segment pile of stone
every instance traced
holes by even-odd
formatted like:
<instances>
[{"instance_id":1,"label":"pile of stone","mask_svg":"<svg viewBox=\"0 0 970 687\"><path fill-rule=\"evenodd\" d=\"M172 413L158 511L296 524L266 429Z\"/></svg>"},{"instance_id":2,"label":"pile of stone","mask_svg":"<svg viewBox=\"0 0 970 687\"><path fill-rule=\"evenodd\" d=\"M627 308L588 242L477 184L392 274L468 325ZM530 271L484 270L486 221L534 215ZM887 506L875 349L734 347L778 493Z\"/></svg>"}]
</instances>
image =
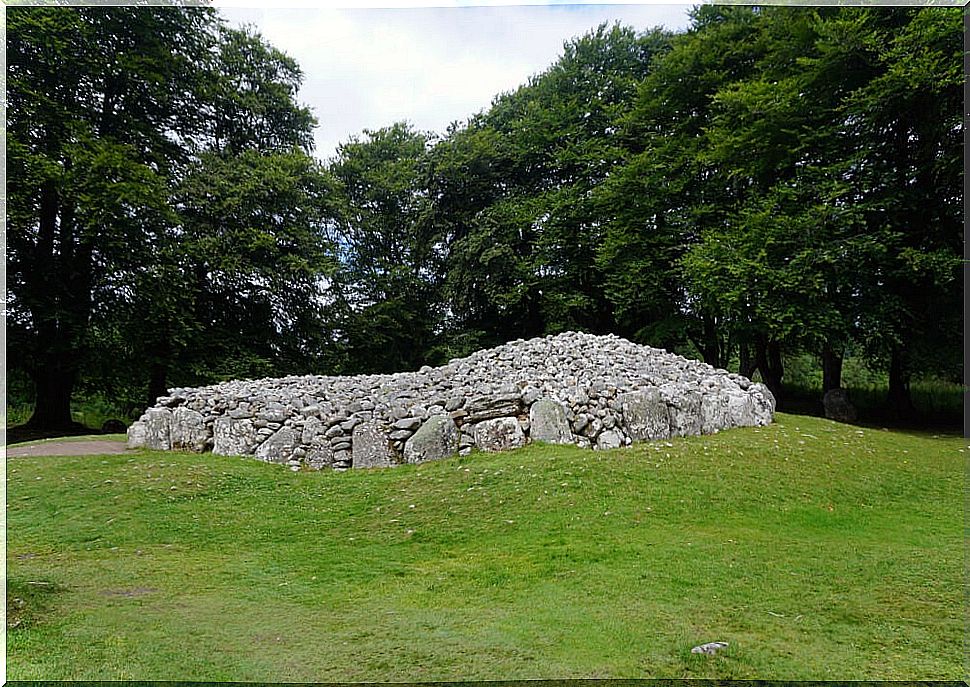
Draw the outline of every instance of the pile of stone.
<instances>
[{"instance_id":1,"label":"pile of stone","mask_svg":"<svg viewBox=\"0 0 970 687\"><path fill-rule=\"evenodd\" d=\"M212 451L223 455L247 455L299 469L374 467L423 462L473 450L504 451L537 441L608 450L640 441L713 433L728 428L770 424L775 400L765 386L709 365L616 337L571 332L528 340L518 340L451 361L446 365L407 373L334 377L304 376L229 382L201 388L173 388L128 429L128 446L168 450Z\"/></svg>"}]
</instances>

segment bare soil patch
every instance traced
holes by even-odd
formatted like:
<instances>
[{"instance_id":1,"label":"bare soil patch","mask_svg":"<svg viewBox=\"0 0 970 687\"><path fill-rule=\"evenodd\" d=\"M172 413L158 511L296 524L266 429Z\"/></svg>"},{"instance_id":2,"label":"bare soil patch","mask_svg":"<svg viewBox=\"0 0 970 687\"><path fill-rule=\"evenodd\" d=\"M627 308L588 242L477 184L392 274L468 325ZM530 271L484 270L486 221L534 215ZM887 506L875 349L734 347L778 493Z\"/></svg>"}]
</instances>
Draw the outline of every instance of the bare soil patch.
<instances>
[{"instance_id":1,"label":"bare soil patch","mask_svg":"<svg viewBox=\"0 0 970 687\"><path fill-rule=\"evenodd\" d=\"M126 450L126 443L115 440L97 440L77 441L66 440L48 442L23 446L7 447L7 457L11 458L31 456L71 456L92 455L123 454Z\"/></svg>"}]
</instances>

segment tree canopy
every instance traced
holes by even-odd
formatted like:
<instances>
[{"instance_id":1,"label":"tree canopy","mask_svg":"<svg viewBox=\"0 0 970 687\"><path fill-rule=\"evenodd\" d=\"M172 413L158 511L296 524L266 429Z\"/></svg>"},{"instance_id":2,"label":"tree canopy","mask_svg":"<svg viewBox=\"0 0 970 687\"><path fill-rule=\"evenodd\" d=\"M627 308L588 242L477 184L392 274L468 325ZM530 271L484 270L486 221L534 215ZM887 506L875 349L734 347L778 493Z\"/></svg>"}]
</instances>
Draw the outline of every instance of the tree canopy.
<instances>
[{"instance_id":1,"label":"tree canopy","mask_svg":"<svg viewBox=\"0 0 970 687\"><path fill-rule=\"evenodd\" d=\"M8 330L11 365L29 375L36 390L35 425L69 425L71 397L80 383L137 407L170 385L293 372L361 373L412 369L502 341L572 329L614 333L760 376L784 402L785 360L795 353L813 354L824 372L823 391L841 386L842 360L850 351L889 376L889 398L900 415L911 412L910 381L919 374L961 378L960 346L962 21L959 9L700 6L683 34L605 25L565 42L560 59L514 91L497 95L489 107L435 135L400 121L350 138L328 162L312 157L314 117L299 101L300 65L250 29L230 29L206 8L11 8L8 12Z\"/></svg>"}]
</instances>

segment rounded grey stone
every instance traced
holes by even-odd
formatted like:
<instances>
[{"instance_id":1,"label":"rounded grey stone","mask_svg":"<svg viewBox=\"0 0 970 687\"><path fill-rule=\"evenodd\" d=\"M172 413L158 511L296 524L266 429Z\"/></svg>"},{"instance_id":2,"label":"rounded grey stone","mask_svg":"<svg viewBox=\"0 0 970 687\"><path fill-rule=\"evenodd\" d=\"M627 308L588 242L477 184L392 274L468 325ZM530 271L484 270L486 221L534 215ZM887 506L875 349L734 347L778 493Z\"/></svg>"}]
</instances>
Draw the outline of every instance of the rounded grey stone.
<instances>
[{"instance_id":1,"label":"rounded grey stone","mask_svg":"<svg viewBox=\"0 0 970 687\"><path fill-rule=\"evenodd\" d=\"M445 458L458 453L460 440L460 432L452 419L446 415L439 414L430 416L404 445L403 453L405 461L409 463L417 463Z\"/></svg>"}]
</instances>

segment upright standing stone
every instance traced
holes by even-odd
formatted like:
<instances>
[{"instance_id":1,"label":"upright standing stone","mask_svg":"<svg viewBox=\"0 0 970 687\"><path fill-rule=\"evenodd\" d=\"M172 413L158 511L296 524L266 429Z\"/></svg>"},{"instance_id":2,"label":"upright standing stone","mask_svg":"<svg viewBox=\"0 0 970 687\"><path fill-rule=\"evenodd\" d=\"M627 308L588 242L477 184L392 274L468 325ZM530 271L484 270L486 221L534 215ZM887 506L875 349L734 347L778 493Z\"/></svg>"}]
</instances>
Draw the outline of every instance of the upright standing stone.
<instances>
[{"instance_id":1,"label":"upright standing stone","mask_svg":"<svg viewBox=\"0 0 970 687\"><path fill-rule=\"evenodd\" d=\"M178 450L189 450L197 452L201 452L205 449L208 435L202 414L180 405L172 412L171 432L171 448Z\"/></svg>"},{"instance_id":2,"label":"upright standing stone","mask_svg":"<svg viewBox=\"0 0 970 687\"><path fill-rule=\"evenodd\" d=\"M755 404L751 394L742 392L732 392L727 395L727 409L725 421L727 427L741 427L757 425L758 423L755 414Z\"/></svg>"},{"instance_id":3,"label":"upright standing stone","mask_svg":"<svg viewBox=\"0 0 970 687\"><path fill-rule=\"evenodd\" d=\"M670 437L670 419L667 405L661 397L659 390L655 388L649 388L644 390L619 394L618 400L623 416L624 425L633 441L640 441L662 439Z\"/></svg>"},{"instance_id":4,"label":"upright standing stone","mask_svg":"<svg viewBox=\"0 0 970 687\"><path fill-rule=\"evenodd\" d=\"M715 434L726 427L729 410L729 397L726 393L713 392L702 395L700 407L700 433L705 434Z\"/></svg>"},{"instance_id":5,"label":"upright standing stone","mask_svg":"<svg viewBox=\"0 0 970 687\"><path fill-rule=\"evenodd\" d=\"M330 443L327 442L312 446L307 452L303 462L310 468L318 470L332 466L335 461L333 449Z\"/></svg>"},{"instance_id":6,"label":"upright standing stone","mask_svg":"<svg viewBox=\"0 0 970 687\"><path fill-rule=\"evenodd\" d=\"M352 467L357 468L386 467L397 465L398 460L390 439L385 429L376 423L364 422L354 427L352 437Z\"/></svg>"},{"instance_id":7,"label":"upright standing stone","mask_svg":"<svg viewBox=\"0 0 970 687\"><path fill-rule=\"evenodd\" d=\"M268 438L256 449L255 454L257 458L267 462L286 464L292 456L300 441L300 435L292 427L283 427Z\"/></svg>"},{"instance_id":8,"label":"upright standing stone","mask_svg":"<svg viewBox=\"0 0 970 687\"><path fill-rule=\"evenodd\" d=\"M256 431L250 419L234 419L224 416L216 419L213 424L213 453L220 455L252 455L256 442Z\"/></svg>"},{"instance_id":9,"label":"upright standing stone","mask_svg":"<svg viewBox=\"0 0 970 687\"><path fill-rule=\"evenodd\" d=\"M605 430L597 437L596 444L596 448L600 450L605 450L619 448L623 442L623 438L621 434L614 430Z\"/></svg>"},{"instance_id":10,"label":"upright standing stone","mask_svg":"<svg viewBox=\"0 0 970 687\"><path fill-rule=\"evenodd\" d=\"M145 424L141 419L130 425L127 431L127 448L131 449L140 448L147 448L147 428Z\"/></svg>"},{"instance_id":11,"label":"upright standing stone","mask_svg":"<svg viewBox=\"0 0 970 687\"><path fill-rule=\"evenodd\" d=\"M666 390L670 392L666 399L670 421L671 436L695 436L701 434L701 417L700 412L701 400L701 394L692 388L682 384L664 386L661 390L661 395Z\"/></svg>"},{"instance_id":12,"label":"upright standing stone","mask_svg":"<svg viewBox=\"0 0 970 687\"><path fill-rule=\"evenodd\" d=\"M566 409L560 402L547 398L540 398L533 403L530 409L530 436L532 440L560 444L572 443L572 434L566 414Z\"/></svg>"},{"instance_id":13,"label":"upright standing stone","mask_svg":"<svg viewBox=\"0 0 970 687\"><path fill-rule=\"evenodd\" d=\"M171 450L171 430L172 412L167 408L149 408L142 419L145 426L145 447L158 450Z\"/></svg>"}]
</instances>

